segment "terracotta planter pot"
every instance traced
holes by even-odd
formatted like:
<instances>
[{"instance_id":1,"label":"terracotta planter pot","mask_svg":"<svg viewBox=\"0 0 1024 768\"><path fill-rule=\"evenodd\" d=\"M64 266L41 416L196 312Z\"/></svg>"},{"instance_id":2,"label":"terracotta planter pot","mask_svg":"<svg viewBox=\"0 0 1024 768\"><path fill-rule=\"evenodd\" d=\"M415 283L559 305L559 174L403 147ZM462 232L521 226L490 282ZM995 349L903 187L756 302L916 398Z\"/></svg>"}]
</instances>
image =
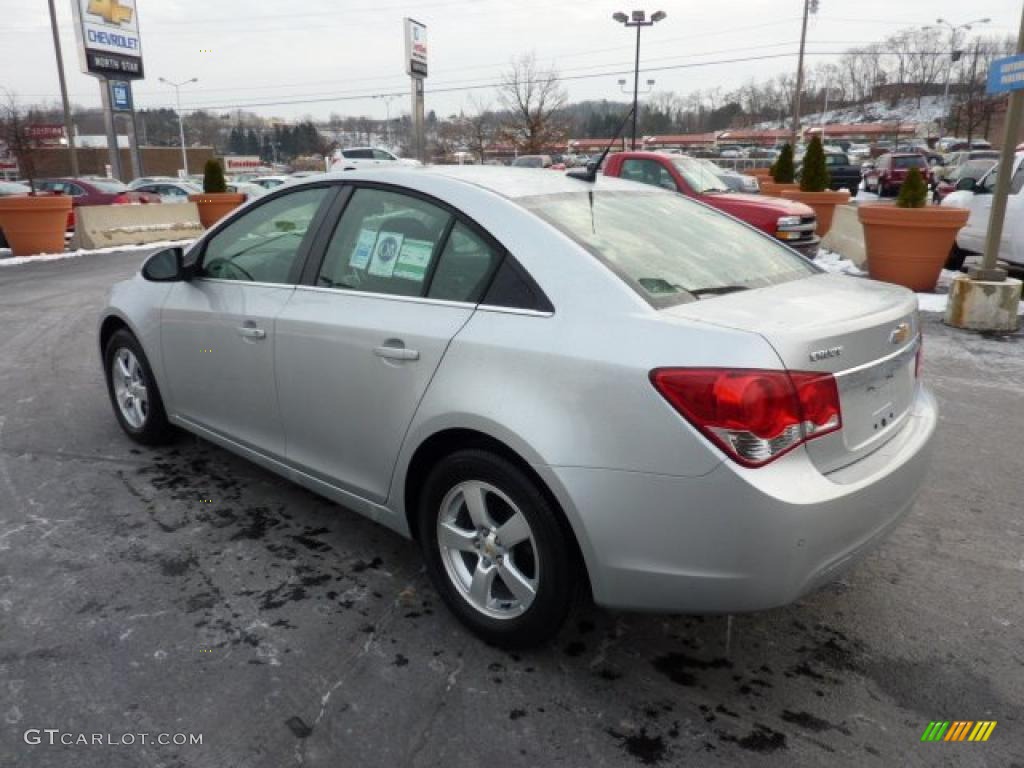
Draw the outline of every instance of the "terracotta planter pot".
<instances>
[{"instance_id":1,"label":"terracotta planter pot","mask_svg":"<svg viewBox=\"0 0 1024 768\"><path fill-rule=\"evenodd\" d=\"M64 251L66 230L68 222L68 216L72 209L72 197L63 195L48 196L0 197L0 226L15 256L27 256L46 253L60 253Z\"/></svg>"},{"instance_id":2,"label":"terracotta planter pot","mask_svg":"<svg viewBox=\"0 0 1024 768\"><path fill-rule=\"evenodd\" d=\"M771 180L771 173L770 168L754 168L743 171L744 174L752 176L759 179L760 182Z\"/></svg>"},{"instance_id":3,"label":"terracotta planter pot","mask_svg":"<svg viewBox=\"0 0 1024 768\"><path fill-rule=\"evenodd\" d=\"M800 185L793 183L779 183L769 180L761 180L760 185L761 193L765 195L779 197L786 190L798 190Z\"/></svg>"},{"instance_id":4,"label":"terracotta planter pot","mask_svg":"<svg viewBox=\"0 0 1024 768\"><path fill-rule=\"evenodd\" d=\"M798 190L784 190L781 195L782 197L800 202L810 206L815 212L817 220L816 234L822 238L831 228L836 205L843 205L849 202L850 195L846 190L838 191L806 192Z\"/></svg>"},{"instance_id":5,"label":"terracotta planter pot","mask_svg":"<svg viewBox=\"0 0 1024 768\"><path fill-rule=\"evenodd\" d=\"M188 200L197 204L200 220L204 228L208 229L233 210L245 202L246 198L245 194L231 193L205 193L194 195L189 195Z\"/></svg>"},{"instance_id":6,"label":"terracotta planter pot","mask_svg":"<svg viewBox=\"0 0 1024 768\"><path fill-rule=\"evenodd\" d=\"M956 234L968 221L970 210L935 206L910 209L881 204L861 204L858 208L858 216L864 230L868 269L871 278L901 285L916 291L925 292L933 291L954 242Z\"/></svg>"}]
</instances>

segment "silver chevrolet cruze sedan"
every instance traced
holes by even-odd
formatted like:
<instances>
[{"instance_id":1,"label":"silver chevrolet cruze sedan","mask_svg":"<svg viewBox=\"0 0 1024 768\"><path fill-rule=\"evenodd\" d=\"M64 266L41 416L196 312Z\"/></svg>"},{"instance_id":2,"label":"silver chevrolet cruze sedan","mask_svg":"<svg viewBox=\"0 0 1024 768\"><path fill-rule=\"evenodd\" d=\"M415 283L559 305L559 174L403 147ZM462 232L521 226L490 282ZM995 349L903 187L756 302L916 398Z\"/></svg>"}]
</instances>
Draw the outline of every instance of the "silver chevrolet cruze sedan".
<instances>
[{"instance_id":1,"label":"silver chevrolet cruze sedan","mask_svg":"<svg viewBox=\"0 0 1024 768\"><path fill-rule=\"evenodd\" d=\"M172 248L152 255L136 277L115 286L100 325L100 344L114 413L130 438L156 445L180 426L419 541L430 576L452 612L486 640L508 646L541 643L557 631L578 594L611 608L700 613L752 611L785 604L835 577L879 541L910 508L922 484L936 421L935 401L919 380L921 342L916 298L901 287L824 273L810 261L739 221L672 193L605 177L592 181L531 169L440 168L361 171L322 176L273 191L224 219L185 252Z\"/></svg>"}]
</instances>

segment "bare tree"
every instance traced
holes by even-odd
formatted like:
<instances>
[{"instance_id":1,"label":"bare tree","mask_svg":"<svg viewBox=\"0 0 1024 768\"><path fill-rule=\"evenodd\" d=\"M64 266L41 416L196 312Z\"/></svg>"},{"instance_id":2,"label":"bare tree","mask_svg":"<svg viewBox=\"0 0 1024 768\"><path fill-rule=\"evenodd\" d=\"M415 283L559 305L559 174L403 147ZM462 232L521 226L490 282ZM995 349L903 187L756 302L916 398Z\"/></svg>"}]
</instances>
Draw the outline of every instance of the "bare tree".
<instances>
[{"instance_id":1,"label":"bare tree","mask_svg":"<svg viewBox=\"0 0 1024 768\"><path fill-rule=\"evenodd\" d=\"M503 74L498 88L500 101L509 113L503 129L505 136L521 151L527 153L537 153L546 147L563 142L566 137L566 126L561 113L567 99L566 93L560 83L558 74L552 69L543 69L538 65L535 54L530 53L512 61L510 69Z\"/></svg>"},{"instance_id":2,"label":"bare tree","mask_svg":"<svg viewBox=\"0 0 1024 768\"><path fill-rule=\"evenodd\" d=\"M35 143L30 132L30 115L23 107L14 93L3 88L3 98L0 104L0 143L6 145L7 152L17 160L20 172L28 180L32 192L36 192L34 181L36 173L35 160Z\"/></svg>"},{"instance_id":3,"label":"bare tree","mask_svg":"<svg viewBox=\"0 0 1024 768\"><path fill-rule=\"evenodd\" d=\"M489 103L479 101L475 96L471 96L469 102L472 112L467 116L462 116L466 135L465 143L469 150L476 155L480 163L484 162L487 150L493 144L497 127L497 118Z\"/></svg>"}]
</instances>

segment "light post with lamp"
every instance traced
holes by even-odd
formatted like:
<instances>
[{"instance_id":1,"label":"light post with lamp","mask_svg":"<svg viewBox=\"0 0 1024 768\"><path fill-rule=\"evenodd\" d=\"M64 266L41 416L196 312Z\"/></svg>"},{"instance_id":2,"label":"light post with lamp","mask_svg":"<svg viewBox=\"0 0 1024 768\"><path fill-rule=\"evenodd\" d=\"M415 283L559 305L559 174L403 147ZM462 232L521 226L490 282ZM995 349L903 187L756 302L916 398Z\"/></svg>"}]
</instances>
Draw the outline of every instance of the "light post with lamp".
<instances>
[{"instance_id":1,"label":"light post with lamp","mask_svg":"<svg viewBox=\"0 0 1024 768\"><path fill-rule=\"evenodd\" d=\"M632 130L631 135L632 150L636 148L639 83L640 32L642 27L649 27L666 18L666 12L658 11L651 15L649 20L646 16L646 12L642 10L634 10L630 17L621 12L613 13L613 19L627 27L636 27L636 40L633 97Z\"/></svg>"},{"instance_id":2,"label":"light post with lamp","mask_svg":"<svg viewBox=\"0 0 1024 768\"><path fill-rule=\"evenodd\" d=\"M392 94L385 94L383 95L376 95L372 97L375 100L380 99L384 101L386 110L386 138L389 151L393 150L392 135L392 128L390 114L390 103L399 96Z\"/></svg>"},{"instance_id":3,"label":"light post with lamp","mask_svg":"<svg viewBox=\"0 0 1024 768\"><path fill-rule=\"evenodd\" d=\"M177 113L179 125L180 142L181 146L184 177L188 177L188 163L184 129L183 118L181 107L180 92L181 87L189 84L198 82L198 78L194 78L178 83L177 84L162 77L158 81L175 89L176 95Z\"/></svg>"},{"instance_id":4,"label":"light post with lamp","mask_svg":"<svg viewBox=\"0 0 1024 768\"><path fill-rule=\"evenodd\" d=\"M974 25L990 23L991 19L987 17L956 25L942 18L935 19L937 25L947 27L950 31L950 58L946 74L943 104L947 111L945 127L948 131L949 103L949 94L953 65L960 58L957 54L957 39L960 31L970 31Z\"/></svg>"}]
</instances>

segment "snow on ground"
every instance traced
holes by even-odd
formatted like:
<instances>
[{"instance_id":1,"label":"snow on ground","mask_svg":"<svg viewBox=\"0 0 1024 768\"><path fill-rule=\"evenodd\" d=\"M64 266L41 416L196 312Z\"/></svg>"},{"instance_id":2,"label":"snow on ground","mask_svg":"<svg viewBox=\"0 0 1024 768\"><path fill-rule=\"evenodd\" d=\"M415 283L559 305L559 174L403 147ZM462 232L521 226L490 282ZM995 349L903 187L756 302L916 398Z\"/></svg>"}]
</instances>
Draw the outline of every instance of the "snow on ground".
<instances>
[{"instance_id":1,"label":"snow on ground","mask_svg":"<svg viewBox=\"0 0 1024 768\"><path fill-rule=\"evenodd\" d=\"M0 268L16 266L41 262L55 261L94 255L105 254L128 251L150 250L177 246L186 247L194 243L193 239L172 241L161 241L138 245L129 245L115 246L92 250L81 249L59 253L41 254L30 256L15 257L11 256L11 250L0 248Z\"/></svg>"}]
</instances>

